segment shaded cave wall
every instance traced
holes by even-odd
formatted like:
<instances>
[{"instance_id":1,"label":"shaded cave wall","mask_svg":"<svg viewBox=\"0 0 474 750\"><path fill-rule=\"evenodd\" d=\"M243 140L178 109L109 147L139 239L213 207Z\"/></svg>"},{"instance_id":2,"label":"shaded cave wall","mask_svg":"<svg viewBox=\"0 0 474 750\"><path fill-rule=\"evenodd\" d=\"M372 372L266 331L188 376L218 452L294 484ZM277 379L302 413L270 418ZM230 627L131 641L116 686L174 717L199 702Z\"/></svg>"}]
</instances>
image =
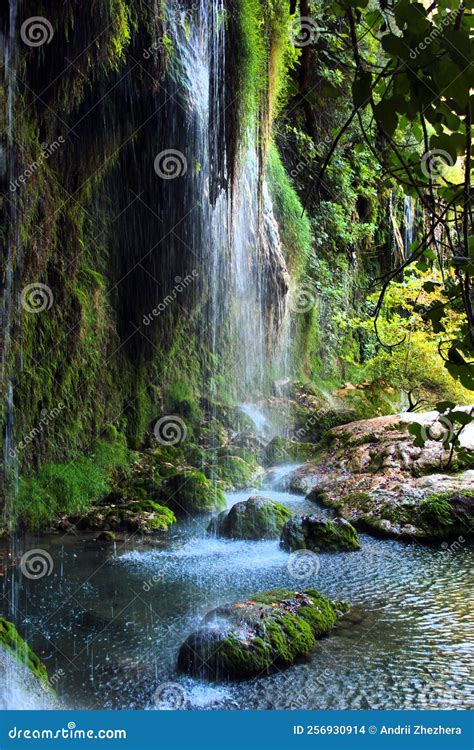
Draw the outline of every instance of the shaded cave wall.
<instances>
[{"instance_id":1,"label":"shaded cave wall","mask_svg":"<svg viewBox=\"0 0 474 750\"><path fill-rule=\"evenodd\" d=\"M82 1L53 7L24 0L3 2L2 25L9 65L2 83L6 95L1 115L4 127L2 189L4 271L3 280L9 304L3 323L7 336L2 423L4 437L11 431L22 448L18 455L20 472L48 461L59 461L86 450L111 422L127 435L130 446L139 447L149 421L159 413L169 384L182 379L201 396L218 368L223 381L227 363L216 363L205 336L206 274L192 250L198 241L192 208L186 180L160 181L153 167L156 154L166 147L185 148L188 124L166 73L172 52L163 33L164 3L117 0ZM325 283L317 262L320 198L308 204L305 219L300 216L309 177L292 163L294 148L290 126L301 127L302 110L308 131L308 109L292 100L295 85L301 85L300 67L305 58L287 61L288 38L284 23L288 3L278 0L270 8L258 0L226 0L226 58L225 117L216 129L211 189L232 185L247 122L254 113L259 132L262 165L269 163L269 178L294 291L308 282L318 295ZM319 304L293 319L292 330L295 341L293 374L315 377L325 372L320 366L324 351L329 377L337 371L338 336L327 346L332 323ZM37 48L22 44L18 34L24 20L40 14L49 19L55 31L50 42ZM365 263L359 263L363 241L350 249L334 245L356 305L361 286L353 281L364 274ZM26 286L40 282L51 290L53 304L40 314L25 313L21 296ZM148 326L142 322L180 279L196 269L198 280ZM346 305L344 283L335 284L338 307ZM31 176L11 190L11 182L30 170ZM277 117L276 142L284 163L272 143L272 125ZM12 384L13 403L8 404L8 385Z\"/></svg>"}]
</instances>

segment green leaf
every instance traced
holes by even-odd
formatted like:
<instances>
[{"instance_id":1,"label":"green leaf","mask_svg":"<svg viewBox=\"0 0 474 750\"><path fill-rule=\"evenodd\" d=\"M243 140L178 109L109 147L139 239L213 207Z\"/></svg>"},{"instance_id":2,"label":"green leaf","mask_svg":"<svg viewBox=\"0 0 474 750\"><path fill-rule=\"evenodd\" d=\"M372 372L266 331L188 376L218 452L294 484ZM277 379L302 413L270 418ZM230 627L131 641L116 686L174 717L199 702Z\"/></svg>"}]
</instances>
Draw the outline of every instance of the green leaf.
<instances>
[{"instance_id":1,"label":"green leaf","mask_svg":"<svg viewBox=\"0 0 474 750\"><path fill-rule=\"evenodd\" d=\"M394 134L398 124L398 117L396 112L389 100L383 100L378 104L374 108L375 117L381 126L390 136Z\"/></svg>"},{"instance_id":2,"label":"green leaf","mask_svg":"<svg viewBox=\"0 0 474 750\"><path fill-rule=\"evenodd\" d=\"M368 71L359 71L354 80L352 87L352 94L355 107L360 107L368 104L371 97L372 89L372 74Z\"/></svg>"},{"instance_id":3,"label":"green leaf","mask_svg":"<svg viewBox=\"0 0 474 750\"><path fill-rule=\"evenodd\" d=\"M453 411L449 413L449 418L453 421L465 426L469 424L473 421L473 417L469 414L465 412L459 411Z\"/></svg>"},{"instance_id":4,"label":"green leaf","mask_svg":"<svg viewBox=\"0 0 474 750\"><path fill-rule=\"evenodd\" d=\"M442 401L437 403L436 404L435 406L437 411L441 414L455 407L456 404L454 402L446 401Z\"/></svg>"}]
</instances>

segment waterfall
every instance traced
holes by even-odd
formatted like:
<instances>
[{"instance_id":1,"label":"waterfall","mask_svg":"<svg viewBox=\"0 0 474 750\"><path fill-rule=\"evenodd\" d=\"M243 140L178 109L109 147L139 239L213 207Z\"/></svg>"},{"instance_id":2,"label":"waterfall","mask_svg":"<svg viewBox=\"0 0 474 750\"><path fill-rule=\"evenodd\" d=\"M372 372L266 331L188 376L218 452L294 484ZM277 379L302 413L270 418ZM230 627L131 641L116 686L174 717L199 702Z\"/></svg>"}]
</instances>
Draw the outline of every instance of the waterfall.
<instances>
[{"instance_id":1,"label":"waterfall","mask_svg":"<svg viewBox=\"0 0 474 750\"><path fill-rule=\"evenodd\" d=\"M201 0L189 9L176 2L168 7L168 32L172 39L175 53L168 76L176 86L176 97L186 110L186 152L191 185L190 206L199 205L198 227L192 230L191 249L198 257L205 277L202 281L207 301L204 316L202 336L207 338L215 362L230 364L237 392L244 397L264 392L269 367L283 368L284 364L287 279L286 267L268 188L263 177L263 168L257 136L257 122L250 123L236 168L232 170L225 153L225 84L226 78L224 0Z\"/></svg>"},{"instance_id":2,"label":"waterfall","mask_svg":"<svg viewBox=\"0 0 474 750\"><path fill-rule=\"evenodd\" d=\"M403 237L404 253L404 257L408 258L410 254L410 248L414 238L414 201L411 196L405 195L404 198L404 232Z\"/></svg>"}]
</instances>

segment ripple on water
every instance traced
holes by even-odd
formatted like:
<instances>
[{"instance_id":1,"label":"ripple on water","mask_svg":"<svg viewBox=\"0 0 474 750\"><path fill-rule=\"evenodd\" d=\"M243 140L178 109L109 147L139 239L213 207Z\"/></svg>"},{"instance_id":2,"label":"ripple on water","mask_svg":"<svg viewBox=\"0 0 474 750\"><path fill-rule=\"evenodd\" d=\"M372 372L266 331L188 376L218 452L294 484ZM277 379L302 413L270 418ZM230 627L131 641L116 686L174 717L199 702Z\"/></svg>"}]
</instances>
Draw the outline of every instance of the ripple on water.
<instances>
[{"instance_id":1,"label":"ripple on water","mask_svg":"<svg viewBox=\"0 0 474 750\"><path fill-rule=\"evenodd\" d=\"M467 708L474 700L472 684L469 680L473 654L469 634L474 624L471 587L472 549L466 544L451 554L438 545L424 546L377 539L361 534L362 550L352 553L319 554L319 573L304 581L292 579L288 569L288 554L280 549L278 541L241 541L216 538L206 533L209 517L180 521L170 532L166 546L149 549L134 547L114 557L112 553L82 540L70 540L59 548L57 540L30 543L49 550L54 560L61 559L60 576L56 567L51 577L24 584L19 593L18 608L29 616L24 632L34 649L47 650L52 671L63 667L69 678L58 683L58 691L69 706L129 708L152 706L152 696L161 682L181 683L187 697L184 707L198 709L311 708L344 709L379 708ZM322 641L306 661L281 672L240 683L208 685L176 676L175 667L178 648L187 635L198 626L205 612L225 602L277 587L300 588L314 587L329 597L350 601L352 609L347 619ZM258 492L288 505L294 512L323 511L300 496L268 489ZM229 505L256 492L229 493ZM71 670L67 659L73 660L75 670Z\"/></svg>"}]
</instances>

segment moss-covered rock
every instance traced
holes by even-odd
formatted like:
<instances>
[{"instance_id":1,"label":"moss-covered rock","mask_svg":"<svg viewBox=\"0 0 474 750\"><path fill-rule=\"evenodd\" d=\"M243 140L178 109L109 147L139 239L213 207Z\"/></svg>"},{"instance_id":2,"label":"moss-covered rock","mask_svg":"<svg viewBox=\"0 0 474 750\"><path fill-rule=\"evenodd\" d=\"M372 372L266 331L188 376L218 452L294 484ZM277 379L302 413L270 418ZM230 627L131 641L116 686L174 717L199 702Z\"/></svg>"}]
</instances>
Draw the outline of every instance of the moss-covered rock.
<instances>
[{"instance_id":1,"label":"moss-covered rock","mask_svg":"<svg viewBox=\"0 0 474 750\"><path fill-rule=\"evenodd\" d=\"M0 616L0 647L5 649L24 665L44 684L48 684L48 676L46 668L38 657L21 637L13 623Z\"/></svg>"},{"instance_id":2,"label":"moss-covered rock","mask_svg":"<svg viewBox=\"0 0 474 750\"><path fill-rule=\"evenodd\" d=\"M291 512L283 505L270 499L262 497L251 497L247 501L236 503L228 512L224 511L211 521L208 527L208 531L222 537L257 540L258 539L273 539L279 537L285 524L291 517Z\"/></svg>"},{"instance_id":3,"label":"moss-covered rock","mask_svg":"<svg viewBox=\"0 0 474 750\"><path fill-rule=\"evenodd\" d=\"M191 634L181 646L178 656L178 668L189 674L210 678L238 679L247 678L291 665L299 658L308 655L314 647L317 639L329 631L348 607L342 603L334 603L312 589L302 593L285 590L275 590L251 596L249 600L220 607L206 615L202 628Z\"/></svg>"},{"instance_id":4,"label":"moss-covered rock","mask_svg":"<svg viewBox=\"0 0 474 750\"><path fill-rule=\"evenodd\" d=\"M217 462L212 467L210 471L220 480L224 483L227 489L239 489L251 486L258 472L259 467L256 461L251 459L248 461L237 455L224 455L217 457Z\"/></svg>"},{"instance_id":5,"label":"moss-covered rock","mask_svg":"<svg viewBox=\"0 0 474 750\"><path fill-rule=\"evenodd\" d=\"M310 443L303 442L293 439L278 436L272 439L265 449L265 463L268 465L282 464L294 461L305 461L316 456L317 450L317 446Z\"/></svg>"},{"instance_id":6,"label":"moss-covered rock","mask_svg":"<svg viewBox=\"0 0 474 750\"><path fill-rule=\"evenodd\" d=\"M290 550L307 549L313 551L354 551L360 549L360 542L355 528L346 520L342 518L336 518L332 520L321 519L313 515L306 515L292 517L284 526L281 537L281 546L285 549Z\"/></svg>"},{"instance_id":7,"label":"moss-covered rock","mask_svg":"<svg viewBox=\"0 0 474 750\"><path fill-rule=\"evenodd\" d=\"M220 510L226 506L225 496L221 488L216 486L201 472L195 469L189 468L172 475L163 480L158 490L161 500L178 515L188 514L192 515Z\"/></svg>"},{"instance_id":8,"label":"moss-covered rock","mask_svg":"<svg viewBox=\"0 0 474 750\"><path fill-rule=\"evenodd\" d=\"M114 532L148 534L166 529L177 520L173 511L152 499L145 489L131 485L127 487L116 489L98 504L92 507L89 512L79 517L70 516L63 520L61 526L67 529L73 526L79 529L88 531Z\"/></svg>"},{"instance_id":9,"label":"moss-covered rock","mask_svg":"<svg viewBox=\"0 0 474 750\"><path fill-rule=\"evenodd\" d=\"M358 527L379 536L412 539L429 542L461 536L466 538L473 535L474 509L474 491L443 491L425 496L423 499L413 496L407 496L397 501L390 497L368 492L353 492L343 497L335 503L331 503L333 507L337 507L339 513Z\"/></svg>"}]
</instances>

